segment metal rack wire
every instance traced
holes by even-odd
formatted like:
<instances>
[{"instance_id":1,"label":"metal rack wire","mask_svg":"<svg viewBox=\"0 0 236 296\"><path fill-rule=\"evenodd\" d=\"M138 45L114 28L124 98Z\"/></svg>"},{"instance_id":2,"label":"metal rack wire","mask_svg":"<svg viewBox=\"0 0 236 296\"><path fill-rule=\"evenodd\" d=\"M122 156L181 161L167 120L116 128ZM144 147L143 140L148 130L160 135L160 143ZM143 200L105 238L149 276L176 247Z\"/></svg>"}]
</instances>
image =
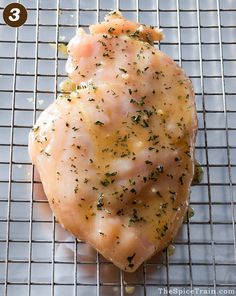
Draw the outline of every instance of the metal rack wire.
<instances>
[{"instance_id":1,"label":"metal rack wire","mask_svg":"<svg viewBox=\"0 0 236 296\"><path fill-rule=\"evenodd\" d=\"M232 0L168 0L76 0L20 1L28 9L28 20L24 26L18 29L9 28L4 23L2 17L3 8L12 1L4 0L0 3L0 154L0 295L16 296L35 295L119 295L172 295L175 288L183 292L192 289L196 295L202 289L208 291L208 295L220 293L231 294L236 293L235 191L236 187L236 83L236 2ZM196 156L203 166L205 174L202 183L192 188L191 203L196 215L184 225L174 243L176 248L175 252L170 258L166 253L161 256L155 256L147 262L134 274L127 274L120 271L82 242L78 242L61 231L60 227L47 208L47 203L42 194L38 177L28 158L27 149L27 137L30 129L41 111L53 101L58 91L59 82L65 77L64 65L66 58L57 51L58 43L68 41L74 34L77 26L87 28L89 24L101 20L106 13L113 9L119 9L126 17L163 28L166 39L158 46L183 67L191 78L195 88L199 122ZM56 50L50 49L50 43L56 43Z\"/></svg>"}]
</instances>

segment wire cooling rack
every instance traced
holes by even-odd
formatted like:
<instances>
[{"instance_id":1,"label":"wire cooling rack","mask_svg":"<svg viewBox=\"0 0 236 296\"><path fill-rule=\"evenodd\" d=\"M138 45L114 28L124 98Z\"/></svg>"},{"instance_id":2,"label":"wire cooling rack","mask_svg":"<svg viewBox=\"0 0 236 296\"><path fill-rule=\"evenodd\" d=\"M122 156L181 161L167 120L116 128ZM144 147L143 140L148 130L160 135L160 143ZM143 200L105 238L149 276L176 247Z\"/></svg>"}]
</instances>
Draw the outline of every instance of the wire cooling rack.
<instances>
[{"instance_id":1,"label":"wire cooling rack","mask_svg":"<svg viewBox=\"0 0 236 296\"><path fill-rule=\"evenodd\" d=\"M236 1L232 0L120 0L63 0L19 1L28 9L28 19L25 25L17 30L4 25L2 14L3 8L12 1L1 0L0 5L0 196L0 295L16 296L37 295L57 296L72 295L128 295L147 296L182 294L190 292L199 295L201 291L209 294L236 295L235 232L236 151ZM174 243L176 252L171 256L163 252L162 256L155 256L133 274L123 273L84 243L76 240L60 228L48 208L39 179L29 160L27 149L27 139L29 131L38 116L55 98L59 90L58 84L66 77L64 68L66 57L49 45L69 41L78 25L86 28L91 24L103 19L104 15L112 9L120 9L125 17L162 28L166 36L164 41L158 46L183 67L191 78L195 87L199 124L196 151L196 157L205 169L202 184L192 187L191 204L195 211L195 215L189 222L184 224Z\"/></svg>"}]
</instances>

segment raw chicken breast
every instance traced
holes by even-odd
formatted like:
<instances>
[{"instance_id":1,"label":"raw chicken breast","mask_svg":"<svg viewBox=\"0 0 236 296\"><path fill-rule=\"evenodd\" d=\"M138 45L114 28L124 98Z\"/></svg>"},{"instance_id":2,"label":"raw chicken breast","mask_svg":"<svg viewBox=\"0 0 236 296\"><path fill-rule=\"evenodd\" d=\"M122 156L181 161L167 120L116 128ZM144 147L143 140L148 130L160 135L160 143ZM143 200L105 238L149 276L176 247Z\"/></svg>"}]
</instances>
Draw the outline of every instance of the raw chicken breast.
<instances>
[{"instance_id":1,"label":"raw chicken breast","mask_svg":"<svg viewBox=\"0 0 236 296\"><path fill-rule=\"evenodd\" d=\"M151 27L141 26L126 20L117 12L113 12L104 23L91 26L91 36L80 29L68 45L67 71L72 81L78 85L78 90L68 95L62 95L41 114L29 136L29 151L33 162L39 171L43 186L53 212L60 223L78 238L86 241L122 270L133 272L148 258L168 245L180 227L188 207L190 188L194 170L194 149L197 121L192 84L181 68L176 65L172 59L152 46L152 41L162 39L162 33Z\"/></svg>"}]
</instances>

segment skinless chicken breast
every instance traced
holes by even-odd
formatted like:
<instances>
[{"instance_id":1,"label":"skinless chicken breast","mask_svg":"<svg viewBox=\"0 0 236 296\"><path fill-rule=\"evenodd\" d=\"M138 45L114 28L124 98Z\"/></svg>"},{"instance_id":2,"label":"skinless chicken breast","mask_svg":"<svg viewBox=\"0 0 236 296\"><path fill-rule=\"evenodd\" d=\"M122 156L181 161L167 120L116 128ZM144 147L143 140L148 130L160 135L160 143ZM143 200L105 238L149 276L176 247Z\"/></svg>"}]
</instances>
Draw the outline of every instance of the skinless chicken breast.
<instances>
[{"instance_id":1,"label":"skinless chicken breast","mask_svg":"<svg viewBox=\"0 0 236 296\"><path fill-rule=\"evenodd\" d=\"M91 35L80 29L68 45L68 58L66 69L71 79L80 88L69 95L62 95L41 114L29 136L29 150L32 161L38 169L47 198L54 213L60 224L78 238L86 241L122 270L133 272L146 260L155 253L168 246L181 225L189 204L190 187L194 171L194 150L197 121L193 90L191 82L182 69L167 55L153 47L152 41L162 39L162 33L154 28L134 23L124 19L119 12L113 12L107 17L105 22L90 27Z\"/></svg>"}]
</instances>

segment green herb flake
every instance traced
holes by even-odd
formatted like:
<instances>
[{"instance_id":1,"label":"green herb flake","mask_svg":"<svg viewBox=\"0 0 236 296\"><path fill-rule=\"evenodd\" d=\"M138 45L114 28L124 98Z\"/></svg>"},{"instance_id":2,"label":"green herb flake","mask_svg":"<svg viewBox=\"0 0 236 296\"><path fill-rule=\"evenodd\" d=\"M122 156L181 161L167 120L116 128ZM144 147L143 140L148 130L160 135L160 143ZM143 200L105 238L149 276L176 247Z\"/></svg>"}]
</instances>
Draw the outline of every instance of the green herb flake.
<instances>
[{"instance_id":1,"label":"green herb flake","mask_svg":"<svg viewBox=\"0 0 236 296\"><path fill-rule=\"evenodd\" d=\"M101 126L105 124L104 123L100 121L97 121L93 124Z\"/></svg>"},{"instance_id":2,"label":"green herb flake","mask_svg":"<svg viewBox=\"0 0 236 296\"><path fill-rule=\"evenodd\" d=\"M130 185L134 186L136 184L135 180L129 179L129 181Z\"/></svg>"},{"instance_id":3,"label":"green herb flake","mask_svg":"<svg viewBox=\"0 0 236 296\"><path fill-rule=\"evenodd\" d=\"M78 189L78 184L77 184L74 189L74 193L77 193L79 188Z\"/></svg>"},{"instance_id":4,"label":"green herb flake","mask_svg":"<svg viewBox=\"0 0 236 296\"><path fill-rule=\"evenodd\" d=\"M136 254L135 252L133 255L127 257L127 261L130 263L128 265L131 269L134 265L132 262Z\"/></svg>"},{"instance_id":5,"label":"green herb flake","mask_svg":"<svg viewBox=\"0 0 236 296\"><path fill-rule=\"evenodd\" d=\"M115 28L111 27L108 29L108 31L111 35L115 30Z\"/></svg>"},{"instance_id":6,"label":"green herb flake","mask_svg":"<svg viewBox=\"0 0 236 296\"><path fill-rule=\"evenodd\" d=\"M34 127L31 129L35 132L37 132L38 131L40 127L38 126Z\"/></svg>"},{"instance_id":7,"label":"green herb flake","mask_svg":"<svg viewBox=\"0 0 236 296\"><path fill-rule=\"evenodd\" d=\"M110 183L111 182L107 179L103 179L105 180L101 180L100 182L103 186L107 187Z\"/></svg>"},{"instance_id":8,"label":"green herb flake","mask_svg":"<svg viewBox=\"0 0 236 296\"><path fill-rule=\"evenodd\" d=\"M132 116L131 118L132 122L136 123L137 125L139 123L141 119L141 115L136 115L138 116Z\"/></svg>"},{"instance_id":9,"label":"green herb flake","mask_svg":"<svg viewBox=\"0 0 236 296\"><path fill-rule=\"evenodd\" d=\"M118 69L124 73L127 73L127 70L123 69L124 68L120 68Z\"/></svg>"},{"instance_id":10,"label":"green herb flake","mask_svg":"<svg viewBox=\"0 0 236 296\"><path fill-rule=\"evenodd\" d=\"M139 69L137 69L136 74L139 76L141 74L141 70Z\"/></svg>"},{"instance_id":11,"label":"green herb flake","mask_svg":"<svg viewBox=\"0 0 236 296\"><path fill-rule=\"evenodd\" d=\"M112 173L109 172L105 173L105 175L106 177L115 176L117 175L117 172L110 172Z\"/></svg>"}]
</instances>

